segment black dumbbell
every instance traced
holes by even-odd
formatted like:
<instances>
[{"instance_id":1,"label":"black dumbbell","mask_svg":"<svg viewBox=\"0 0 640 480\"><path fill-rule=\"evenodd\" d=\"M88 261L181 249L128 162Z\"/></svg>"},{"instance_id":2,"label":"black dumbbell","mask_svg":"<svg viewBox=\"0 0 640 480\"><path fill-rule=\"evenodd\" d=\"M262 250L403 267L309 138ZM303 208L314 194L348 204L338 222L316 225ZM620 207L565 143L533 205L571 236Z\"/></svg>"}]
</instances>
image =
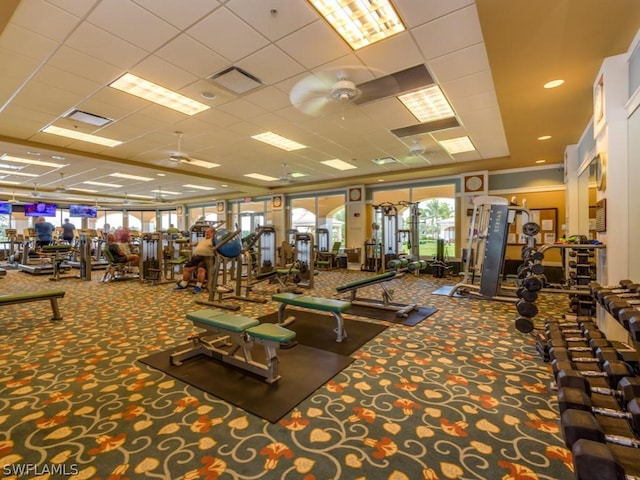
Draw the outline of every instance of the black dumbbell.
<instances>
[{"instance_id":1,"label":"black dumbbell","mask_svg":"<svg viewBox=\"0 0 640 480\"><path fill-rule=\"evenodd\" d=\"M538 295L537 291L531 291L521 286L516 289L516 293L517 297L526 301L530 302L534 302L538 299Z\"/></svg>"},{"instance_id":2,"label":"black dumbbell","mask_svg":"<svg viewBox=\"0 0 640 480\"><path fill-rule=\"evenodd\" d=\"M640 397L632 397L621 405L615 403L612 408L605 408L593 405L592 399L583 389L572 387L563 387L558 390L557 396L558 400L558 407L561 414L570 409L581 410L611 418L615 418L628 420L633 432L640 433L640 407L637 402L640 401ZM637 410L635 415L628 409L631 407ZM619 410L621 406L626 407L627 411Z\"/></svg>"},{"instance_id":3,"label":"black dumbbell","mask_svg":"<svg viewBox=\"0 0 640 480\"><path fill-rule=\"evenodd\" d=\"M618 411L609 411L605 416L601 413L596 413L606 417L624 420L624 426L612 427L624 432L625 435L612 434L605 431L593 412L585 410L575 409L569 408L562 412L561 417L561 423L562 433L567 447L571 449L577 440L582 439L587 439L604 443L608 442L620 445L631 446L629 447L640 448L640 441L633 437L634 432L633 427L637 427L640 420L640 399L634 398L628 403L626 412ZM594 409L597 410L608 410L606 409Z\"/></svg>"},{"instance_id":4,"label":"black dumbbell","mask_svg":"<svg viewBox=\"0 0 640 480\"><path fill-rule=\"evenodd\" d=\"M522 286L528 290L533 291L540 291L544 286L544 276L542 275L530 274L523 279L522 280Z\"/></svg>"},{"instance_id":5,"label":"black dumbbell","mask_svg":"<svg viewBox=\"0 0 640 480\"><path fill-rule=\"evenodd\" d=\"M604 362L598 370L593 369L585 370L578 369L578 364L567 360L555 360L551 362L554 377L557 377L559 373L564 370L571 370L576 371L587 379L600 379L605 380L610 388L614 388L626 377L633 377L634 373L626 363L619 361L610 361Z\"/></svg>"},{"instance_id":6,"label":"black dumbbell","mask_svg":"<svg viewBox=\"0 0 640 480\"><path fill-rule=\"evenodd\" d=\"M640 467L637 460L638 453L635 448L602 443L586 439L579 439L573 444L572 453L574 465L574 480L620 480L640 478Z\"/></svg>"},{"instance_id":7,"label":"black dumbbell","mask_svg":"<svg viewBox=\"0 0 640 480\"><path fill-rule=\"evenodd\" d=\"M515 304L519 315L525 317L531 318L536 316L539 311L537 305L534 303L523 299L519 299Z\"/></svg>"},{"instance_id":8,"label":"black dumbbell","mask_svg":"<svg viewBox=\"0 0 640 480\"><path fill-rule=\"evenodd\" d=\"M515 329L522 333L531 333L535 328L534 323L532 318L522 316L518 316L515 321Z\"/></svg>"},{"instance_id":9,"label":"black dumbbell","mask_svg":"<svg viewBox=\"0 0 640 480\"><path fill-rule=\"evenodd\" d=\"M635 397L640 397L640 378L627 376L622 378L618 383L615 389L593 386L589 381L589 379L576 370L559 370L556 376L556 385L559 390L566 387L579 389L585 392L589 396L595 394L614 397L626 404Z\"/></svg>"},{"instance_id":10,"label":"black dumbbell","mask_svg":"<svg viewBox=\"0 0 640 480\"><path fill-rule=\"evenodd\" d=\"M636 316L632 316L629 321L629 325L628 329L631 335L632 339L636 342L640 342L640 315Z\"/></svg>"}]
</instances>

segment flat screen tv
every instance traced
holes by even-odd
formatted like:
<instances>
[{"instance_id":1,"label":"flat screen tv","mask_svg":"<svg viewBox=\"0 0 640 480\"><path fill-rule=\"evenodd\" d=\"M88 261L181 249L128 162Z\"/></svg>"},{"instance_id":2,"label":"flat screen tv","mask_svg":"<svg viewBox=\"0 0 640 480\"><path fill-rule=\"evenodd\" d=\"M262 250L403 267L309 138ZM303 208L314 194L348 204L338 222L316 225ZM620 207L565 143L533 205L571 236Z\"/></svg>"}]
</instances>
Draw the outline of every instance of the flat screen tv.
<instances>
[{"instance_id":1,"label":"flat screen tv","mask_svg":"<svg viewBox=\"0 0 640 480\"><path fill-rule=\"evenodd\" d=\"M97 210L95 206L83 205L75 205L71 204L73 205L69 205L69 213L70 217L89 218L97 218Z\"/></svg>"},{"instance_id":2,"label":"flat screen tv","mask_svg":"<svg viewBox=\"0 0 640 480\"><path fill-rule=\"evenodd\" d=\"M12 212L12 203L0 202L0 214L11 214Z\"/></svg>"},{"instance_id":3,"label":"flat screen tv","mask_svg":"<svg viewBox=\"0 0 640 480\"><path fill-rule=\"evenodd\" d=\"M47 217L56 217L56 204L44 203L35 203L33 204L24 204L24 212L25 216L30 217L36 217L40 216Z\"/></svg>"}]
</instances>

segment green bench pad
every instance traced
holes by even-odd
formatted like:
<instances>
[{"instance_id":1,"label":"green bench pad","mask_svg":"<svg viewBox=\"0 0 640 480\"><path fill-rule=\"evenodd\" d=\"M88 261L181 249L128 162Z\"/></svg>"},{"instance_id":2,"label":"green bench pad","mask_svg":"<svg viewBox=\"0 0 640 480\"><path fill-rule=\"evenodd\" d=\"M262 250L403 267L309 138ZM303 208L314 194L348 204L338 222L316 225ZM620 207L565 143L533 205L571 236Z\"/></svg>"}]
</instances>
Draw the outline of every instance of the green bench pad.
<instances>
[{"instance_id":1,"label":"green bench pad","mask_svg":"<svg viewBox=\"0 0 640 480\"><path fill-rule=\"evenodd\" d=\"M261 339L283 343L288 342L294 339L296 335L293 331L275 324L265 323L250 328L246 331L253 337Z\"/></svg>"},{"instance_id":2,"label":"green bench pad","mask_svg":"<svg viewBox=\"0 0 640 480\"><path fill-rule=\"evenodd\" d=\"M65 290L48 290L46 291L32 292L17 294L8 295L4 295L0 296L0 304L7 304L14 303L27 302L33 300L45 299L52 298L62 298L65 294Z\"/></svg>"},{"instance_id":3,"label":"green bench pad","mask_svg":"<svg viewBox=\"0 0 640 480\"><path fill-rule=\"evenodd\" d=\"M333 299L315 297L304 295L298 295L291 292L272 294L272 300L290 305L317 310L331 312L344 312L352 307L351 302Z\"/></svg>"},{"instance_id":4,"label":"green bench pad","mask_svg":"<svg viewBox=\"0 0 640 480\"><path fill-rule=\"evenodd\" d=\"M285 268L283 269L276 269L276 271L277 273L283 275L290 274L296 274L300 272L299 269L292 268L292 269Z\"/></svg>"},{"instance_id":5,"label":"green bench pad","mask_svg":"<svg viewBox=\"0 0 640 480\"><path fill-rule=\"evenodd\" d=\"M234 332L242 332L252 327L259 325L258 320L246 317L230 314L216 310L208 309L204 309L198 311L187 313L187 318L195 322Z\"/></svg>"},{"instance_id":6,"label":"green bench pad","mask_svg":"<svg viewBox=\"0 0 640 480\"><path fill-rule=\"evenodd\" d=\"M347 290L351 290L355 288L372 284L391 279L396 276L396 272L391 271L380 274L362 279L343 285L339 286L335 289L339 292Z\"/></svg>"},{"instance_id":7,"label":"green bench pad","mask_svg":"<svg viewBox=\"0 0 640 480\"><path fill-rule=\"evenodd\" d=\"M168 263L173 265L177 265L186 263L188 260L188 258L184 257L179 257L172 259L167 262Z\"/></svg>"}]
</instances>

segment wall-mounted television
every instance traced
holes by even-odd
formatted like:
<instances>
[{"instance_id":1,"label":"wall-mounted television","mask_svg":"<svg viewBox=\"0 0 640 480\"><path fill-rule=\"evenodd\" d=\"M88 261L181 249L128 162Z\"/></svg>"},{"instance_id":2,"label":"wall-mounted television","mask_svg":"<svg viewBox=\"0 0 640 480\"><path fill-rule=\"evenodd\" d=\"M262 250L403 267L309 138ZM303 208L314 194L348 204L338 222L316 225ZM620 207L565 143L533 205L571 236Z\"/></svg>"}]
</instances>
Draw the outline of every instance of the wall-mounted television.
<instances>
[{"instance_id":1,"label":"wall-mounted television","mask_svg":"<svg viewBox=\"0 0 640 480\"><path fill-rule=\"evenodd\" d=\"M30 217L36 217L40 216L47 217L56 217L56 204L44 203L34 203L32 204L24 204L24 212L25 216Z\"/></svg>"},{"instance_id":2,"label":"wall-mounted television","mask_svg":"<svg viewBox=\"0 0 640 480\"><path fill-rule=\"evenodd\" d=\"M4 202L0 202L0 214L11 214L12 212L12 204L10 203Z\"/></svg>"},{"instance_id":3,"label":"wall-mounted television","mask_svg":"<svg viewBox=\"0 0 640 480\"><path fill-rule=\"evenodd\" d=\"M83 205L75 205L71 204L73 205L69 205L69 213L70 217L89 218L97 218L97 209L95 206Z\"/></svg>"}]
</instances>

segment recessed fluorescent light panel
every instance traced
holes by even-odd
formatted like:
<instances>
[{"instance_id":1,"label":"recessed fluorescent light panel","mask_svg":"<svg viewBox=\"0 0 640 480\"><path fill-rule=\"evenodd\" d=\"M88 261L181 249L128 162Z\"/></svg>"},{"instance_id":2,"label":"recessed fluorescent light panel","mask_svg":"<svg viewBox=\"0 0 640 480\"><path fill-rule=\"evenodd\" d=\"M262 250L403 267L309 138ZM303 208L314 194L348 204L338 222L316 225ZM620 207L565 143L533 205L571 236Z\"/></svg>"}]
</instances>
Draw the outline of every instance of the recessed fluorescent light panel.
<instances>
[{"instance_id":1,"label":"recessed fluorescent light panel","mask_svg":"<svg viewBox=\"0 0 640 480\"><path fill-rule=\"evenodd\" d=\"M11 155L6 155L0 156L0 159L10 162L15 163L30 165L44 166L47 167L60 168L68 166L68 164L61 164L50 162L43 161L39 160L27 159L19 157L9 156ZM20 168L22 167L8 166L6 168Z\"/></svg>"},{"instance_id":2,"label":"recessed fluorescent light panel","mask_svg":"<svg viewBox=\"0 0 640 480\"><path fill-rule=\"evenodd\" d=\"M427 88L417 91L398 96L398 98L421 123L429 122L454 117L454 112L439 86L434 85Z\"/></svg>"},{"instance_id":3,"label":"recessed fluorescent light panel","mask_svg":"<svg viewBox=\"0 0 640 480\"><path fill-rule=\"evenodd\" d=\"M183 187L187 188L191 188L195 189L208 191L215 190L215 187L205 186L190 184L184 184Z\"/></svg>"},{"instance_id":4,"label":"recessed fluorescent light panel","mask_svg":"<svg viewBox=\"0 0 640 480\"><path fill-rule=\"evenodd\" d=\"M108 175L119 178L129 179L131 180L150 181L154 179L152 178L146 177L127 174L121 173L113 173Z\"/></svg>"},{"instance_id":5,"label":"recessed fluorescent light panel","mask_svg":"<svg viewBox=\"0 0 640 480\"><path fill-rule=\"evenodd\" d=\"M307 174L300 172L292 172L288 174L290 175L289 176L293 178L299 178L306 177L307 175Z\"/></svg>"},{"instance_id":6,"label":"recessed fluorescent light panel","mask_svg":"<svg viewBox=\"0 0 640 480\"><path fill-rule=\"evenodd\" d=\"M20 183L21 182L8 181L4 180L4 176L0 181L0 183L5 184L15 185L19 185ZM21 195L17 194L15 195L19 196Z\"/></svg>"},{"instance_id":7,"label":"recessed fluorescent light panel","mask_svg":"<svg viewBox=\"0 0 640 480\"><path fill-rule=\"evenodd\" d=\"M355 50L377 42L405 30L405 27L389 0L366 1L360 0L307 0L311 4L349 45Z\"/></svg>"},{"instance_id":8,"label":"recessed fluorescent light panel","mask_svg":"<svg viewBox=\"0 0 640 480\"><path fill-rule=\"evenodd\" d=\"M467 152L476 150L468 136L463 136L465 137L461 137L439 141L440 145L450 154L455 154Z\"/></svg>"},{"instance_id":9,"label":"recessed fluorescent light panel","mask_svg":"<svg viewBox=\"0 0 640 480\"><path fill-rule=\"evenodd\" d=\"M187 161L182 164L197 166L209 169L212 168L218 167L221 165L211 162L204 161L202 160L194 159L191 158Z\"/></svg>"},{"instance_id":10,"label":"recessed fluorescent light panel","mask_svg":"<svg viewBox=\"0 0 640 480\"><path fill-rule=\"evenodd\" d=\"M281 136L272 132L267 132L252 136L251 138L268 144L286 151L292 151L301 149L306 148L306 146Z\"/></svg>"},{"instance_id":11,"label":"recessed fluorescent light panel","mask_svg":"<svg viewBox=\"0 0 640 480\"><path fill-rule=\"evenodd\" d=\"M93 181L84 181L83 184L91 185L96 186L101 186L115 188L119 188L123 187L123 185L108 183L99 182Z\"/></svg>"},{"instance_id":12,"label":"recessed fluorescent light panel","mask_svg":"<svg viewBox=\"0 0 640 480\"><path fill-rule=\"evenodd\" d=\"M209 106L191 99L180 94L167 89L130 73L127 73L122 76L110 84L109 86L122 91L188 115L193 115L210 108Z\"/></svg>"},{"instance_id":13,"label":"recessed fluorescent light panel","mask_svg":"<svg viewBox=\"0 0 640 480\"><path fill-rule=\"evenodd\" d=\"M114 147L121 144L123 142L94 135L84 133L77 131L54 126L48 126L42 130L42 132L56 135L64 137L101 145L109 147Z\"/></svg>"},{"instance_id":14,"label":"recessed fluorescent light panel","mask_svg":"<svg viewBox=\"0 0 640 480\"><path fill-rule=\"evenodd\" d=\"M378 165L382 165L396 163L396 159L392 157L384 157L380 158L372 159L372 162Z\"/></svg>"},{"instance_id":15,"label":"recessed fluorescent light panel","mask_svg":"<svg viewBox=\"0 0 640 480\"><path fill-rule=\"evenodd\" d=\"M340 170L345 170L354 169L358 167L338 159L333 159L331 160L321 161L320 163L331 167Z\"/></svg>"},{"instance_id":16,"label":"recessed fluorescent light panel","mask_svg":"<svg viewBox=\"0 0 640 480\"><path fill-rule=\"evenodd\" d=\"M153 193L165 194L170 195L179 195L182 193L178 192L169 191L167 190L156 189L152 190L149 190Z\"/></svg>"},{"instance_id":17,"label":"recessed fluorescent light panel","mask_svg":"<svg viewBox=\"0 0 640 480\"><path fill-rule=\"evenodd\" d=\"M250 178L251 178L270 182L278 180L277 178L257 173L252 173L248 174L243 175Z\"/></svg>"},{"instance_id":18,"label":"recessed fluorescent light panel","mask_svg":"<svg viewBox=\"0 0 640 480\"><path fill-rule=\"evenodd\" d=\"M26 173L14 171L15 170L0 170L0 174L5 175L10 175L26 177L37 177L40 175L34 174Z\"/></svg>"}]
</instances>

